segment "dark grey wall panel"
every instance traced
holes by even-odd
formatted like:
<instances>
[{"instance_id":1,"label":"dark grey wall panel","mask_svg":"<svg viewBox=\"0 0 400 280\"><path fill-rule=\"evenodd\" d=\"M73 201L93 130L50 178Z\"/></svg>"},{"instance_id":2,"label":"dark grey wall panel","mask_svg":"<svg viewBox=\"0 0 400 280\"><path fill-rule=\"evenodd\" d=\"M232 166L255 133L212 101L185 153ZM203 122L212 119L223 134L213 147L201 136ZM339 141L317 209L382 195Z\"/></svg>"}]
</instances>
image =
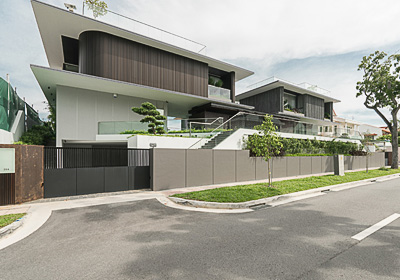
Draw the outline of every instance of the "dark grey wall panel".
<instances>
[{"instance_id":1,"label":"dark grey wall panel","mask_svg":"<svg viewBox=\"0 0 400 280\"><path fill-rule=\"evenodd\" d=\"M240 151L236 151L236 181L239 182L255 180L256 178L256 159L251 157L249 157L249 151L247 150L241 151L243 150L238 150Z\"/></svg>"},{"instance_id":2,"label":"dark grey wall panel","mask_svg":"<svg viewBox=\"0 0 400 280\"><path fill-rule=\"evenodd\" d=\"M305 94L304 96L303 94L304 104L304 113L306 117L314 118L323 120L324 118L324 109L325 111L324 104L324 100L320 98Z\"/></svg>"},{"instance_id":3,"label":"dark grey wall panel","mask_svg":"<svg viewBox=\"0 0 400 280\"><path fill-rule=\"evenodd\" d=\"M214 159L214 184L226 183L235 182L236 175L235 173L236 167L235 158L235 151L221 150L215 150L213 151Z\"/></svg>"},{"instance_id":4,"label":"dark grey wall panel","mask_svg":"<svg viewBox=\"0 0 400 280\"><path fill-rule=\"evenodd\" d=\"M105 176L104 167L99 167L95 168L77 168L77 194L79 195L96 193L100 193L105 191L105 182L104 180Z\"/></svg>"},{"instance_id":5,"label":"dark grey wall panel","mask_svg":"<svg viewBox=\"0 0 400 280\"><path fill-rule=\"evenodd\" d=\"M267 163L263 158L259 157L257 157L256 160L256 180L260 180L267 179L268 177L268 167Z\"/></svg>"},{"instance_id":6,"label":"dark grey wall panel","mask_svg":"<svg viewBox=\"0 0 400 280\"><path fill-rule=\"evenodd\" d=\"M287 158L285 157L276 157L271 160L272 165L271 167L272 177L275 178L279 178L286 177L287 175Z\"/></svg>"},{"instance_id":7,"label":"dark grey wall panel","mask_svg":"<svg viewBox=\"0 0 400 280\"><path fill-rule=\"evenodd\" d=\"M154 191L176 188L180 188L185 187L186 181L186 151L183 149L155 149L151 152L153 152L152 162L153 166L152 179L152 187Z\"/></svg>"},{"instance_id":8,"label":"dark grey wall panel","mask_svg":"<svg viewBox=\"0 0 400 280\"><path fill-rule=\"evenodd\" d=\"M44 197L46 198L68 196L72 196L77 194L77 171L74 167L70 169L44 169Z\"/></svg>"},{"instance_id":9,"label":"dark grey wall panel","mask_svg":"<svg viewBox=\"0 0 400 280\"><path fill-rule=\"evenodd\" d=\"M104 178L105 182L105 192L123 191L128 190L128 167L106 167L104 168L105 174Z\"/></svg>"},{"instance_id":10,"label":"dark grey wall panel","mask_svg":"<svg viewBox=\"0 0 400 280\"><path fill-rule=\"evenodd\" d=\"M150 188L150 167L148 166L132 166L128 167L128 179L129 183L128 186L129 190L139 189Z\"/></svg>"},{"instance_id":11,"label":"dark grey wall panel","mask_svg":"<svg viewBox=\"0 0 400 280\"><path fill-rule=\"evenodd\" d=\"M312 165L312 174L315 174L322 173L322 161L321 157L317 156L319 157L311 157Z\"/></svg>"},{"instance_id":12,"label":"dark grey wall panel","mask_svg":"<svg viewBox=\"0 0 400 280\"><path fill-rule=\"evenodd\" d=\"M79 38L79 72L86 74L143 85L175 91L206 97L208 96L208 65L204 63L158 49L99 31L86 31L81 34Z\"/></svg>"},{"instance_id":13,"label":"dark grey wall panel","mask_svg":"<svg viewBox=\"0 0 400 280\"><path fill-rule=\"evenodd\" d=\"M312 174L312 157L306 156L304 157L299 157L300 163L300 175L305 175Z\"/></svg>"},{"instance_id":14,"label":"dark grey wall panel","mask_svg":"<svg viewBox=\"0 0 400 280\"><path fill-rule=\"evenodd\" d=\"M283 112L283 95L284 87L280 87L246 98L240 100L240 103L247 105L254 106L256 111L267 113L272 113Z\"/></svg>"},{"instance_id":15,"label":"dark grey wall panel","mask_svg":"<svg viewBox=\"0 0 400 280\"><path fill-rule=\"evenodd\" d=\"M186 187L194 186L198 186L209 185L213 184L213 150L204 150L200 149L198 150L186 150Z\"/></svg>"},{"instance_id":16,"label":"dark grey wall panel","mask_svg":"<svg viewBox=\"0 0 400 280\"><path fill-rule=\"evenodd\" d=\"M287 171L286 176L290 177L291 176L296 176L300 175L300 158L298 157L288 157L287 160Z\"/></svg>"}]
</instances>

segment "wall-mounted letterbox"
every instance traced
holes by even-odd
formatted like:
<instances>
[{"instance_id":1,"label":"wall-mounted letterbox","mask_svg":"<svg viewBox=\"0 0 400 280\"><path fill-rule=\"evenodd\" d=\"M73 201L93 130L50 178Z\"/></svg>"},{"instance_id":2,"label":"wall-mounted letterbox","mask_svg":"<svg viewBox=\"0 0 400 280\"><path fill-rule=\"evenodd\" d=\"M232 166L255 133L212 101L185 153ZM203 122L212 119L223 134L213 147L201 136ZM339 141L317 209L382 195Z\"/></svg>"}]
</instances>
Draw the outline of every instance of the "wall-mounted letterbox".
<instances>
[{"instance_id":1,"label":"wall-mounted letterbox","mask_svg":"<svg viewBox=\"0 0 400 280\"><path fill-rule=\"evenodd\" d=\"M9 173L15 173L15 149L13 148L0 148L0 174Z\"/></svg>"}]
</instances>

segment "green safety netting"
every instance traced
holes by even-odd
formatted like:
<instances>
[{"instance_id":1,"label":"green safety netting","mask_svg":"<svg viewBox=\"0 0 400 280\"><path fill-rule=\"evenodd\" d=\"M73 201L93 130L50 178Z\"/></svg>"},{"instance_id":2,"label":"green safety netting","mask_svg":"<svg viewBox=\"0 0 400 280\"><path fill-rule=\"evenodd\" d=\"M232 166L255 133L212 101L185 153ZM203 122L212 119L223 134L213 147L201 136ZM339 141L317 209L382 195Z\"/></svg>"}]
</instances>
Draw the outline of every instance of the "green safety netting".
<instances>
[{"instance_id":1,"label":"green safety netting","mask_svg":"<svg viewBox=\"0 0 400 280\"><path fill-rule=\"evenodd\" d=\"M16 117L19 110L25 111L25 103L15 92L11 85L8 84L4 79L0 78L0 129L7 130L5 131L10 131L12 125ZM27 117L31 119L34 124L40 124L41 122L37 112L27 104Z\"/></svg>"}]
</instances>

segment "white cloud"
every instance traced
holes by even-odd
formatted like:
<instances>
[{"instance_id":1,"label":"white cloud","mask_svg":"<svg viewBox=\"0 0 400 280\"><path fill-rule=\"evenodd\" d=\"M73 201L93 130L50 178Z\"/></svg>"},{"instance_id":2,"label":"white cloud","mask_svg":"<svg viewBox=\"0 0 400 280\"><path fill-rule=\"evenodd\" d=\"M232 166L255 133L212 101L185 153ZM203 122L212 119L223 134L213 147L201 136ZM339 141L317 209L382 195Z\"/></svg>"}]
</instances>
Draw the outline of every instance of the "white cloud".
<instances>
[{"instance_id":1,"label":"white cloud","mask_svg":"<svg viewBox=\"0 0 400 280\"><path fill-rule=\"evenodd\" d=\"M362 56L376 49L388 49L393 51L400 48L400 39L395 35L400 15L400 1L392 0L383 1L369 0L364 1L332 0L275 1L255 0L246 1L236 0L203 1L189 0L106 0L111 10L161 28L207 45L207 54L218 59L225 60L257 72L254 76L238 84L238 89L243 89L249 84L273 75L298 83L306 81L331 90L333 95L343 101L336 106L338 113L357 118L357 112L364 112L362 101L355 98L355 83L360 77L355 68ZM13 85L18 87L19 94L27 98L28 103L33 103L35 108L44 109L44 97L29 67L30 64L48 65L29 0L0 0L0 14L2 21L0 36L0 49L1 53L0 76L10 73ZM44 1L62 7L64 2L76 4L79 14L82 8L82 0L46 0ZM376 123L380 120L371 112L365 119Z\"/></svg>"}]
</instances>

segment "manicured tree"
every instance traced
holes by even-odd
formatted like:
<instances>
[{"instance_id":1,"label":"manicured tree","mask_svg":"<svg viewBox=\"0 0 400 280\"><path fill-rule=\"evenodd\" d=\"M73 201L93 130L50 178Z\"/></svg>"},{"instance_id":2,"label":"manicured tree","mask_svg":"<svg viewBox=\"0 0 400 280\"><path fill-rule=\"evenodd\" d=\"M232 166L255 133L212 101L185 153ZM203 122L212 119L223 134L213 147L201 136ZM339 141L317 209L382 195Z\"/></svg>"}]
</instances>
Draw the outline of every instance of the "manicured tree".
<instances>
[{"instance_id":1,"label":"manicured tree","mask_svg":"<svg viewBox=\"0 0 400 280\"><path fill-rule=\"evenodd\" d=\"M400 109L400 55L392 55L387 57L387 53L377 51L369 55L368 57L364 56L358 68L364 72L362 81L357 82L357 97L364 95L365 99L364 105L369 109L374 110L382 119L386 124L391 132L392 137L391 140L393 156L391 168L398 169L398 120L397 115ZM381 110L385 108L389 109L392 119L390 122Z\"/></svg>"},{"instance_id":2,"label":"manicured tree","mask_svg":"<svg viewBox=\"0 0 400 280\"><path fill-rule=\"evenodd\" d=\"M151 134L163 134L165 133L163 120L166 120L166 117L160 114L152 103L148 102L141 103L141 107L132 107L132 111L138 114L146 116L139 122L145 123L149 123L148 126L149 127L148 132Z\"/></svg>"},{"instance_id":3,"label":"manicured tree","mask_svg":"<svg viewBox=\"0 0 400 280\"><path fill-rule=\"evenodd\" d=\"M248 138L247 143L247 147L251 149L252 153L256 156L263 157L268 164L268 175L269 187L271 187L271 180L272 180L270 164L270 159L275 155L279 154L283 146L277 133L276 132L276 127L272 121L272 116L266 115L262 124L254 127L254 128L258 130L258 133L254 134Z\"/></svg>"},{"instance_id":4,"label":"manicured tree","mask_svg":"<svg viewBox=\"0 0 400 280\"><path fill-rule=\"evenodd\" d=\"M103 16L107 14L107 10L108 6L107 5L104 1L98 0L84 0L84 4L86 4L90 10L92 10L93 13L93 17L96 18L99 16Z\"/></svg>"}]
</instances>

